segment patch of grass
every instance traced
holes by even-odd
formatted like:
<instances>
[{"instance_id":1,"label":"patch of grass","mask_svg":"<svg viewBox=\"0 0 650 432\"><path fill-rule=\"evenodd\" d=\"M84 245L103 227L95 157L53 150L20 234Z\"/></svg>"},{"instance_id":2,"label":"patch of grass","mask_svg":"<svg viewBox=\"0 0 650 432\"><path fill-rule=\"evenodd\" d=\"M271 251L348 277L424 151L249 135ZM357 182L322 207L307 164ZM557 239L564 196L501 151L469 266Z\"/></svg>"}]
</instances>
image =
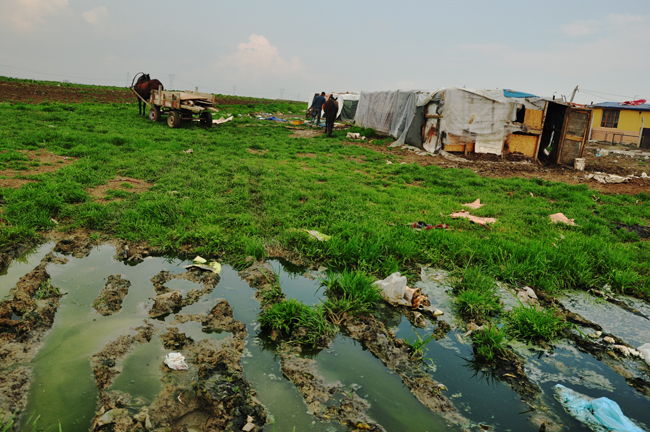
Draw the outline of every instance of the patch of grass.
<instances>
[{"instance_id":1,"label":"patch of grass","mask_svg":"<svg viewBox=\"0 0 650 432\"><path fill-rule=\"evenodd\" d=\"M29 158L23 154L15 150L11 149L4 152L0 152L0 162L24 161L29 161Z\"/></svg>"},{"instance_id":2,"label":"patch of grass","mask_svg":"<svg viewBox=\"0 0 650 432\"><path fill-rule=\"evenodd\" d=\"M508 328L508 332L512 337L529 342L544 341L550 341L558 338L569 325L564 316L559 310L553 308L545 309L540 309L532 305L530 306L521 305L506 314L505 319Z\"/></svg>"},{"instance_id":3,"label":"patch of grass","mask_svg":"<svg viewBox=\"0 0 650 432\"><path fill-rule=\"evenodd\" d=\"M472 338L475 348L475 357L477 360L489 363L493 362L497 357L505 355L506 351L505 345L507 341L507 334L505 328L501 328L491 323L489 323L482 328L484 329L473 332Z\"/></svg>"},{"instance_id":4,"label":"patch of grass","mask_svg":"<svg viewBox=\"0 0 650 432\"><path fill-rule=\"evenodd\" d=\"M41 299L46 298L53 296L60 296L61 293L59 288L51 285L51 280L49 279L47 281L43 281L37 290L34 295L37 299Z\"/></svg>"},{"instance_id":5,"label":"patch of grass","mask_svg":"<svg viewBox=\"0 0 650 432\"><path fill-rule=\"evenodd\" d=\"M354 315L368 313L374 310L376 303L382 299L378 288L373 284L374 278L360 271L349 270L345 270L339 274L328 270L325 277L321 280L321 284L327 287L326 291L328 298L323 307L334 317L336 317L335 322L341 319L344 314Z\"/></svg>"},{"instance_id":6,"label":"patch of grass","mask_svg":"<svg viewBox=\"0 0 650 432\"><path fill-rule=\"evenodd\" d=\"M479 322L483 322L486 318L498 314L503 309L499 299L495 294L495 283L494 278L485 273L481 267L475 266L456 271L452 278L452 284L457 295L454 300L459 312L465 319Z\"/></svg>"},{"instance_id":7,"label":"patch of grass","mask_svg":"<svg viewBox=\"0 0 650 432\"><path fill-rule=\"evenodd\" d=\"M105 199L107 200L111 200L116 198L120 198L123 199L129 197L131 194L127 192L117 189L108 189L106 192Z\"/></svg>"},{"instance_id":8,"label":"patch of grass","mask_svg":"<svg viewBox=\"0 0 650 432\"><path fill-rule=\"evenodd\" d=\"M128 182L124 182L119 186L124 189L131 189L135 187L134 185Z\"/></svg>"},{"instance_id":9,"label":"patch of grass","mask_svg":"<svg viewBox=\"0 0 650 432\"><path fill-rule=\"evenodd\" d=\"M283 337L296 342L307 345L318 345L319 342L336 334L336 327L326 319L322 307L311 307L307 306L295 299L290 298L274 304L257 318L262 327L279 331Z\"/></svg>"},{"instance_id":10,"label":"patch of grass","mask_svg":"<svg viewBox=\"0 0 650 432\"><path fill-rule=\"evenodd\" d=\"M433 361L429 358L424 358L424 349L428 343L435 339L435 334L433 333L427 338L423 339L415 329L413 329L415 334L411 337L404 341L411 347L411 358L415 360L423 360L431 362Z\"/></svg>"}]
</instances>

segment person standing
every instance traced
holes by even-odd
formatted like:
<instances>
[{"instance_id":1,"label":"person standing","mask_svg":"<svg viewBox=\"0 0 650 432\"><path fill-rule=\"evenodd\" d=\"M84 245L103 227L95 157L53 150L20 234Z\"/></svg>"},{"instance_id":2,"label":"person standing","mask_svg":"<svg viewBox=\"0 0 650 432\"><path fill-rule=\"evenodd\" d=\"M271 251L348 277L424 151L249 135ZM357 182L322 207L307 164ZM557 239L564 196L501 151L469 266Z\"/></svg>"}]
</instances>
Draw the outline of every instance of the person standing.
<instances>
[{"instance_id":1,"label":"person standing","mask_svg":"<svg viewBox=\"0 0 650 432\"><path fill-rule=\"evenodd\" d=\"M311 124L314 124L314 119L317 117L316 125L320 124L321 114L323 104L326 102L325 96L325 92L321 92L320 95L315 97L313 101L311 106L312 112L312 120Z\"/></svg>"}]
</instances>

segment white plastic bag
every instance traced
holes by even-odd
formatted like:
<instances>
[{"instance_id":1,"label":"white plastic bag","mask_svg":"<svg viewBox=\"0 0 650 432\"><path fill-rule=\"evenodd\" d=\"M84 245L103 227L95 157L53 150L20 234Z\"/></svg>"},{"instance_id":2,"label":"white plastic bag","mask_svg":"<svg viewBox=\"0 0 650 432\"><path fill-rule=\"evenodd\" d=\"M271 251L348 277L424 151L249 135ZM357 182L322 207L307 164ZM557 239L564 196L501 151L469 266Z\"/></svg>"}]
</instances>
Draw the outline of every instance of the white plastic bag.
<instances>
[{"instance_id":1,"label":"white plastic bag","mask_svg":"<svg viewBox=\"0 0 650 432\"><path fill-rule=\"evenodd\" d=\"M646 343L646 344L640 346L636 349L644 356L646 362L650 365L650 343Z\"/></svg>"},{"instance_id":2,"label":"white plastic bag","mask_svg":"<svg viewBox=\"0 0 650 432\"><path fill-rule=\"evenodd\" d=\"M168 353L164 361L164 362L170 369L177 370L187 370L188 366L185 362L185 358L182 354L178 353Z\"/></svg>"},{"instance_id":3,"label":"white plastic bag","mask_svg":"<svg viewBox=\"0 0 650 432\"><path fill-rule=\"evenodd\" d=\"M386 279L374 282L381 290L382 296L388 303L409 306L410 302L405 297L407 278L401 275L399 271L388 276Z\"/></svg>"}]
</instances>

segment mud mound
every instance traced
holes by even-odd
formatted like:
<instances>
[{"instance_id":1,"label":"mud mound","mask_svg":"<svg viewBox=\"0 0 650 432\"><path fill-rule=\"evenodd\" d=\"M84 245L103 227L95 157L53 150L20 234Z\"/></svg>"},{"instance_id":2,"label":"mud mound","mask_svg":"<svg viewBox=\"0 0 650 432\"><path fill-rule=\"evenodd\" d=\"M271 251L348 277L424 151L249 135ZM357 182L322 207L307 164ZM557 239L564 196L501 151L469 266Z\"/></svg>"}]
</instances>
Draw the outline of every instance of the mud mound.
<instances>
[{"instance_id":1,"label":"mud mound","mask_svg":"<svg viewBox=\"0 0 650 432\"><path fill-rule=\"evenodd\" d=\"M158 295L153 298L154 303L148 315L153 318L163 317L169 314L178 312L184 307L195 303L202 297L210 293L218 283L220 279L219 275L209 271L195 270L188 270L187 272L178 274L173 274L167 271L162 271L154 276L151 280ZM203 285L200 290L194 289L190 290L184 298L180 291L174 291L163 285L172 280L186 280Z\"/></svg>"},{"instance_id":2,"label":"mud mound","mask_svg":"<svg viewBox=\"0 0 650 432\"><path fill-rule=\"evenodd\" d=\"M281 360L281 371L299 390L308 406L311 413L321 420L331 420L338 421L354 430L363 430L381 432L386 432L383 427L369 418L365 412L371 407L368 402L353 392L345 390L339 381L329 384L324 384L324 377L319 374L316 367L316 361L312 359L302 358L292 354L283 354ZM336 395L341 399L339 404L333 403Z\"/></svg>"},{"instance_id":3,"label":"mud mound","mask_svg":"<svg viewBox=\"0 0 650 432\"><path fill-rule=\"evenodd\" d=\"M231 333L236 337L243 339L246 337L246 326L242 322L235 319L233 314L233 310L226 300L218 299L213 307L208 314L176 314L173 324L193 321L201 323L203 327L203 331L213 332L214 331L226 331Z\"/></svg>"},{"instance_id":4,"label":"mud mound","mask_svg":"<svg viewBox=\"0 0 650 432\"><path fill-rule=\"evenodd\" d=\"M83 258L88 256L93 247L97 245L96 242L85 236L77 236L71 237L59 241L56 245L53 251L67 255L71 255L77 258Z\"/></svg>"},{"instance_id":5,"label":"mud mound","mask_svg":"<svg viewBox=\"0 0 650 432\"><path fill-rule=\"evenodd\" d=\"M128 290L131 285L130 281L123 279L120 274L108 276L108 280L104 288L100 292L98 296L95 300L92 305L100 314L104 316L111 315L121 310L122 302L125 297L128 293Z\"/></svg>"}]
</instances>

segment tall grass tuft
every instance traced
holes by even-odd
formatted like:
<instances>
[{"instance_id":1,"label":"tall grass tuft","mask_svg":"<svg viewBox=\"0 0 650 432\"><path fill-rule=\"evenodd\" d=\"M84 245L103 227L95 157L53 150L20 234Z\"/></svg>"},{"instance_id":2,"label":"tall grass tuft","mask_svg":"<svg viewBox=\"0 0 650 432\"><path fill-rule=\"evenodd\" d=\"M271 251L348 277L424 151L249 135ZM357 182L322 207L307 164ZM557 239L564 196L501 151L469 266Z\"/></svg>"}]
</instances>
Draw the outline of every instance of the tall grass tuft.
<instances>
[{"instance_id":1,"label":"tall grass tuft","mask_svg":"<svg viewBox=\"0 0 650 432\"><path fill-rule=\"evenodd\" d=\"M550 341L558 338L569 325L565 319L565 316L558 310L553 308L547 309L540 309L532 305L528 306L522 305L505 314L505 320L507 324L509 334L515 338L530 342L541 341Z\"/></svg>"},{"instance_id":2,"label":"tall grass tuft","mask_svg":"<svg viewBox=\"0 0 650 432\"><path fill-rule=\"evenodd\" d=\"M259 316L258 321L262 327L274 330L279 331L283 337L302 344L311 345L317 345L324 340L336 334L336 327L326 319L322 307L311 307L307 306L295 299L290 298L274 304Z\"/></svg>"},{"instance_id":3,"label":"tall grass tuft","mask_svg":"<svg viewBox=\"0 0 650 432\"><path fill-rule=\"evenodd\" d=\"M378 288L373 283L373 277L359 271L345 270L342 273L328 272L321 282L327 289L326 291L328 298L323 307L332 315L340 318L345 314L354 315L368 313L374 310L376 303L382 299Z\"/></svg>"},{"instance_id":4,"label":"tall grass tuft","mask_svg":"<svg viewBox=\"0 0 650 432\"><path fill-rule=\"evenodd\" d=\"M503 356L506 352L505 344L507 341L507 336L505 328L501 328L491 323L487 324L482 329L473 333L472 337L475 347L475 359L491 363L499 356Z\"/></svg>"}]
</instances>

